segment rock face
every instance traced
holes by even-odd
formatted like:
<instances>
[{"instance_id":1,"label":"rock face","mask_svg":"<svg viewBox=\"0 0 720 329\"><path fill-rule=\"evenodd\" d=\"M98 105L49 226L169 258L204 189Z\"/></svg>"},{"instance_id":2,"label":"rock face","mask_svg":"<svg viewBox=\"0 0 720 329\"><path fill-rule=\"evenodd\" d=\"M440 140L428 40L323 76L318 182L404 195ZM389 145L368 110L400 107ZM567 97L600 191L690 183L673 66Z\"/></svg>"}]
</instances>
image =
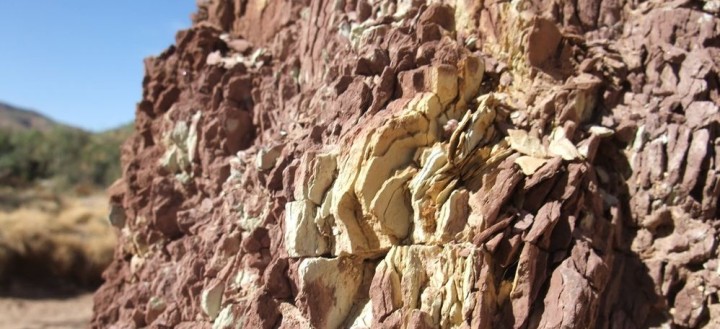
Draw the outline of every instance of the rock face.
<instances>
[{"instance_id":1,"label":"rock face","mask_svg":"<svg viewBox=\"0 0 720 329\"><path fill-rule=\"evenodd\" d=\"M720 264L718 259L720 171L720 79L720 4L716 1L559 0L555 1L409 1L343 0L337 1L201 0L191 29L178 33L176 45L146 63L143 100L138 105L135 136L124 146L124 178L112 187L114 207L123 209L126 220L119 228L120 241L104 285L95 296L94 327L217 328L695 328L720 326Z\"/></svg>"}]
</instances>

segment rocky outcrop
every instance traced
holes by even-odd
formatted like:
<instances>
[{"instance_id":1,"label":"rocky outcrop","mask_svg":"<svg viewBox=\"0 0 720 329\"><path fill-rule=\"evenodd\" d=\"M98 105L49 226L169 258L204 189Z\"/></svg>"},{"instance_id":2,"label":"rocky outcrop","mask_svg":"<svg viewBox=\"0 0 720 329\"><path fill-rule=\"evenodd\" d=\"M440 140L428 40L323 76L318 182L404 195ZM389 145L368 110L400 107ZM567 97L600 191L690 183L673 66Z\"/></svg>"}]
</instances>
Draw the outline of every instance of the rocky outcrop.
<instances>
[{"instance_id":1,"label":"rocky outcrop","mask_svg":"<svg viewBox=\"0 0 720 329\"><path fill-rule=\"evenodd\" d=\"M112 202L127 219L118 225L121 242L95 301L94 327L223 328L339 328L581 328L712 327L720 322L718 241L718 53L720 26L717 1L509 1L260 1L202 0L191 29L178 33L176 45L146 63L143 100L138 105L135 135L123 149L124 177L112 188Z\"/></svg>"}]
</instances>

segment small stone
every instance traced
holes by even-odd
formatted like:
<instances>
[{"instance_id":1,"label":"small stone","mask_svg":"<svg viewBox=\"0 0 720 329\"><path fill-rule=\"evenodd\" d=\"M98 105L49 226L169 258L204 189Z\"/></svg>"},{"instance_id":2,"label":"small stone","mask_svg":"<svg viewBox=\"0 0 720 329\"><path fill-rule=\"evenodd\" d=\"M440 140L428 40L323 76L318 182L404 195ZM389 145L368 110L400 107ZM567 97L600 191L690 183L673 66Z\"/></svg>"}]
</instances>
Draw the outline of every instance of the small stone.
<instances>
[{"instance_id":1,"label":"small stone","mask_svg":"<svg viewBox=\"0 0 720 329\"><path fill-rule=\"evenodd\" d=\"M221 303L225 288L225 285L223 281L216 279L206 286L201 295L201 307L205 314L212 320L216 318L220 311Z\"/></svg>"},{"instance_id":2,"label":"small stone","mask_svg":"<svg viewBox=\"0 0 720 329\"><path fill-rule=\"evenodd\" d=\"M521 156L515 159L515 163L520 167L523 173L527 176L529 176L533 174L549 160L547 159L528 156Z\"/></svg>"},{"instance_id":3,"label":"small stone","mask_svg":"<svg viewBox=\"0 0 720 329\"><path fill-rule=\"evenodd\" d=\"M283 146L279 145L274 147L261 149L257 154L256 159L256 165L258 169L263 170L267 170L272 169L275 165L281 153L282 147Z\"/></svg>"}]
</instances>

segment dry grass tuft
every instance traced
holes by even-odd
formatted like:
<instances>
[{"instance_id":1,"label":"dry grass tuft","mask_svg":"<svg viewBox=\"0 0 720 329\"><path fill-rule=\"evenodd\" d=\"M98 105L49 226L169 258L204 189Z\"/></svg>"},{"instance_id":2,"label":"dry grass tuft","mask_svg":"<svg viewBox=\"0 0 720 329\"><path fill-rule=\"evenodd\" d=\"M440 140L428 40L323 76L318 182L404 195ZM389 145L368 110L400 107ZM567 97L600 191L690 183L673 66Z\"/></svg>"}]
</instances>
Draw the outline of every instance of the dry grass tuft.
<instances>
[{"instance_id":1,"label":"dry grass tuft","mask_svg":"<svg viewBox=\"0 0 720 329\"><path fill-rule=\"evenodd\" d=\"M111 261L116 240L115 233L105 218L108 210L106 197L102 194L78 198L41 197L33 203L23 203L15 209L0 209L0 278L14 278L47 281L61 280L68 281L84 286L93 286L100 283L102 272Z\"/></svg>"}]
</instances>

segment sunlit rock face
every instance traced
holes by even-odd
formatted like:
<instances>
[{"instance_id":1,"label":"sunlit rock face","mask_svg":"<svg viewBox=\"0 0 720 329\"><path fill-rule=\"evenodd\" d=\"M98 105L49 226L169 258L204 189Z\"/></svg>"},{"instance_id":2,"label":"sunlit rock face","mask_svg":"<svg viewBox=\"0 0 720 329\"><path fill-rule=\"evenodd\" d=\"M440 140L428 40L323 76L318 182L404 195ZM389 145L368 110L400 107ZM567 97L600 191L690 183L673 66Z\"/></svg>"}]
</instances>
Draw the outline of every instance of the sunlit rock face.
<instances>
[{"instance_id":1,"label":"sunlit rock face","mask_svg":"<svg viewBox=\"0 0 720 329\"><path fill-rule=\"evenodd\" d=\"M720 143L718 137L720 7L715 2L555 1L228 1L201 1L191 29L177 33L176 45L146 62L143 100L138 104L135 135L124 145L124 177L113 189L113 209L124 212L114 261L96 298L93 327L225 328L583 328L712 327L720 325L720 267L717 250Z\"/></svg>"}]
</instances>

